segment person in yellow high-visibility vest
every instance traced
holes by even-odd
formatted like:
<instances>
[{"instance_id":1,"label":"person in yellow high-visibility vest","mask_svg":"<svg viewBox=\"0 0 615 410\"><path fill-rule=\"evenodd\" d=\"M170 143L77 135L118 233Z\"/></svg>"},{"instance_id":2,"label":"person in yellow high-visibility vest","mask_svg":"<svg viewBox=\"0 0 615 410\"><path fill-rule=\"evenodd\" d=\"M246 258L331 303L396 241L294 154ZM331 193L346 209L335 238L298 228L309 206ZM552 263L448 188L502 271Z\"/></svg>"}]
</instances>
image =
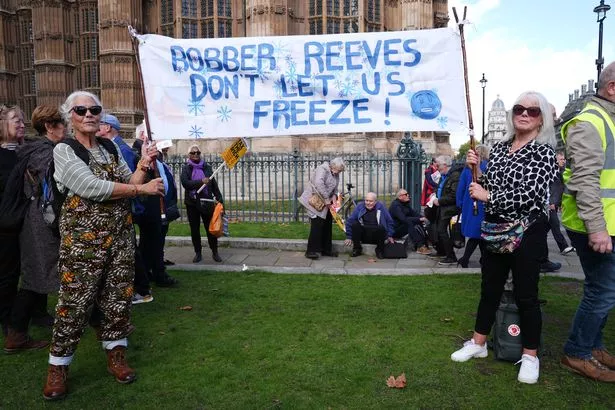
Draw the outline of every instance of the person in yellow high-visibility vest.
<instances>
[{"instance_id":1,"label":"person in yellow high-visibility vest","mask_svg":"<svg viewBox=\"0 0 615 410\"><path fill-rule=\"evenodd\" d=\"M564 174L565 191L562 200L562 223L568 231L568 235L579 256L585 277L583 296L574 318L561 361L562 365L577 373L592 379L607 382L615 382L615 357L605 349L602 339L602 331L610 312L615 305L615 255L612 250L615 237L615 61L606 67L600 75L597 94L590 99L582 111L562 127L562 138L565 144L568 161Z\"/></svg>"}]
</instances>

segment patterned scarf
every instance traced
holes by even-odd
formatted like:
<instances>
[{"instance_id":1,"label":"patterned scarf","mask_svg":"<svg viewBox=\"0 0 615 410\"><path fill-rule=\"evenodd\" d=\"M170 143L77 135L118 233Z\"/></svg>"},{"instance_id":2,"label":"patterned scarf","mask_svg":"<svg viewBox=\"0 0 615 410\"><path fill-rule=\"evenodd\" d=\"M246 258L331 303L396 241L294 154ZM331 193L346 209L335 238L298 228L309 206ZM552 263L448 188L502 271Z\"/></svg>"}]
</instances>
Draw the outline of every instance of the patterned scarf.
<instances>
[{"instance_id":1,"label":"patterned scarf","mask_svg":"<svg viewBox=\"0 0 615 410\"><path fill-rule=\"evenodd\" d=\"M188 162L192 168L192 174L191 179L201 181L205 176L204 171L204 161L202 158L199 162L195 162L189 159L188 158ZM207 198L209 195L209 186L206 186L201 192L199 196ZM189 193L191 198L196 199L197 197L197 189L189 191Z\"/></svg>"}]
</instances>

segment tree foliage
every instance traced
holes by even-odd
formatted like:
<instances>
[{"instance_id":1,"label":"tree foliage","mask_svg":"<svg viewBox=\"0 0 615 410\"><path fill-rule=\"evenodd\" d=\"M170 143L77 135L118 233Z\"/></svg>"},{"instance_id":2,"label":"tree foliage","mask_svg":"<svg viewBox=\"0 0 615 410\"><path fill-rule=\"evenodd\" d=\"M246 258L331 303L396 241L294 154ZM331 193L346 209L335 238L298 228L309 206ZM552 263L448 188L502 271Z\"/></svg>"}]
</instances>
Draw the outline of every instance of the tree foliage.
<instances>
[{"instance_id":1,"label":"tree foliage","mask_svg":"<svg viewBox=\"0 0 615 410\"><path fill-rule=\"evenodd\" d=\"M460 146L458 152L458 153L456 158L459 160L464 159L466 155L470 148L470 141L468 141Z\"/></svg>"}]
</instances>

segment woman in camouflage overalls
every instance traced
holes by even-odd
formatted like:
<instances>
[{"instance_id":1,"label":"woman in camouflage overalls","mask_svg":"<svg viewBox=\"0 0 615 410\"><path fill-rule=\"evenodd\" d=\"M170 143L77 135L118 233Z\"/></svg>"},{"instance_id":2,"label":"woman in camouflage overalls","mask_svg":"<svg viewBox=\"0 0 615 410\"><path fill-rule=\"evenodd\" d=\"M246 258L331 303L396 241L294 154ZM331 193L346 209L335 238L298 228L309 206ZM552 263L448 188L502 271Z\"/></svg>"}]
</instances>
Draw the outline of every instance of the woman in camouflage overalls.
<instances>
[{"instance_id":1,"label":"woman in camouflage overalls","mask_svg":"<svg viewBox=\"0 0 615 410\"><path fill-rule=\"evenodd\" d=\"M86 92L78 91L71 94L61 108L74 132L75 140L82 144L60 143L54 148L55 178L59 189L67 195L61 210L60 221L61 242L58 268L61 284L50 351L47 381L43 393L45 400L63 399L67 391L66 381L68 368L81 336L87 324L90 312L95 303L100 309L103 316L98 335L107 354L107 368L119 383L133 382L137 374L127 364L125 356L127 337L131 330L130 314L134 274L134 241L129 199L141 195L162 195L164 188L160 177L143 185L144 176L152 157L156 155L155 145L144 149L141 162L132 176L118 149L110 140L96 139L102 108L98 97ZM87 152L88 163L81 157Z\"/></svg>"}]
</instances>

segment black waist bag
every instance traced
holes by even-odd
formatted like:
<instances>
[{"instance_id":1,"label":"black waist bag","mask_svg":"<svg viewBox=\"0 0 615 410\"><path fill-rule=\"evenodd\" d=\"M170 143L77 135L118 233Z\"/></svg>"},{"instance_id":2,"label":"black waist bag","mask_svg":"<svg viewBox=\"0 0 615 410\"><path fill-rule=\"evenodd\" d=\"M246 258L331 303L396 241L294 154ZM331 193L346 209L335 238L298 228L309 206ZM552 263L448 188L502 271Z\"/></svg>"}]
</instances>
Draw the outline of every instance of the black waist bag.
<instances>
[{"instance_id":1,"label":"black waist bag","mask_svg":"<svg viewBox=\"0 0 615 410\"><path fill-rule=\"evenodd\" d=\"M496 359L505 361L516 362L521 359L523 348L521 336L520 317L517 306L514 299L513 291L507 290L503 293L500 305L496 313L495 322L493 332L493 350ZM542 336L541 338L541 347L542 345Z\"/></svg>"},{"instance_id":2,"label":"black waist bag","mask_svg":"<svg viewBox=\"0 0 615 410\"><path fill-rule=\"evenodd\" d=\"M383 255L385 259L396 259L407 258L406 243L393 242L395 243L385 243L383 251Z\"/></svg>"}]
</instances>

